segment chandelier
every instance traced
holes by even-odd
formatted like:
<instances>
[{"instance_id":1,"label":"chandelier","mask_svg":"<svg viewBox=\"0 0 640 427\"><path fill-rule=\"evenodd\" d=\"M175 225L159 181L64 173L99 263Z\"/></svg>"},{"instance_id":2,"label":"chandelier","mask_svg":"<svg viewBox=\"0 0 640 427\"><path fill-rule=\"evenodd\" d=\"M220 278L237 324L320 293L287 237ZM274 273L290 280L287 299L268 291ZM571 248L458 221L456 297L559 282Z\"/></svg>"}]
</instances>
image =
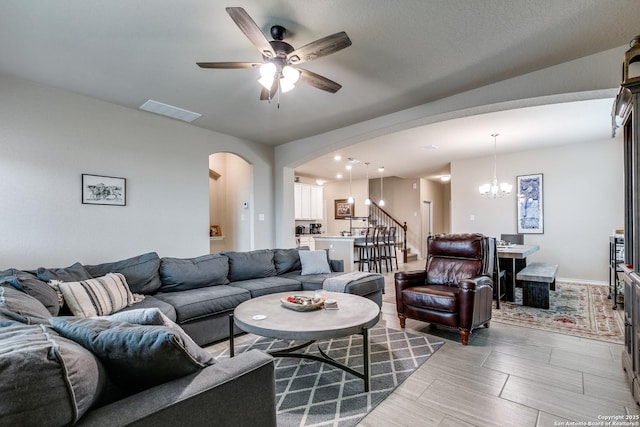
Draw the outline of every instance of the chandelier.
<instances>
[{"instance_id":1,"label":"chandelier","mask_svg":"<svg viewBox=\"0 0 640 427\"><path fill-rule=\"evenodd\" d=\"M498 134L498 132L491 135L494 139L494 171L493 178L491 183L484 184L479 187L479 191L481 196L487 198L492 198L503 197L507 196L511 193L512 189L512 185L505 182L498 184L497 175L496 170L497 172L496 142Z\"/></svg>"}]
</instances>

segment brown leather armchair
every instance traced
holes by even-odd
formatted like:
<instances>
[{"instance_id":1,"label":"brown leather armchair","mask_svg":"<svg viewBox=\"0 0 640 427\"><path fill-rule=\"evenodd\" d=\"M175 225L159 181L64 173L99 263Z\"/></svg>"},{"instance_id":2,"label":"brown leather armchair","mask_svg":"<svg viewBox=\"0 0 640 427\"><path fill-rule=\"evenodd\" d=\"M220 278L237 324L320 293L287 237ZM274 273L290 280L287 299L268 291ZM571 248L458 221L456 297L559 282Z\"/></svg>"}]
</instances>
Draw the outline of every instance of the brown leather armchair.
<instances>
[{"instance_id":1,"label":"brown leather armchair","mask_svg":"<svg viewBox=\"0 0 640 427\"><path fill-rule=\"evenodd\" d=\"M495 239L478 234L431 235L428 239L428 252L425 270L399 272L394 275L395 283L397 310L401 327L405 328L405 319L409 318L458 328L463 346L467 345L471 331L483 325L488 328L492 313L493 285L493 276L495 260Z\"/></svg>"}]
</instances>

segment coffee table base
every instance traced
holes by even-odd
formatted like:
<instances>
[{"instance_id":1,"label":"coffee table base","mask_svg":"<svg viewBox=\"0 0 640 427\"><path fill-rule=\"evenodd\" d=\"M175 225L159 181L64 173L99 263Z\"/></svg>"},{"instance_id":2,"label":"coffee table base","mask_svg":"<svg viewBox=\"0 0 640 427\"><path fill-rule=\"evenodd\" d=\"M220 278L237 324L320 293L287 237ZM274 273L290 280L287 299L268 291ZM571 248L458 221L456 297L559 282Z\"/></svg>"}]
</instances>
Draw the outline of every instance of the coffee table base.
<instances>
[{"instance_id":1,"label":"coffee table base","mask_svg":"<svg viewBox=\"0 0 640 427\"><path fill-rule=\"evenodd\" d=\"M364 381L364 391L369 393L370 387L369 350L368 328L363 328L361 334L363 337L363 372L360 372L344 364L337 361L324 352L319 344L317 346L321 356L303 353L296 353L296 351L303 349L316 342L315 340L308 341L301 344L267 353L274 357L286 357L304 359L326 363L353 375ZM229 333L230 357L234 357L235 353L234 348L234 326L233 313L229 317Z\"/></svg>"}]
</instances>

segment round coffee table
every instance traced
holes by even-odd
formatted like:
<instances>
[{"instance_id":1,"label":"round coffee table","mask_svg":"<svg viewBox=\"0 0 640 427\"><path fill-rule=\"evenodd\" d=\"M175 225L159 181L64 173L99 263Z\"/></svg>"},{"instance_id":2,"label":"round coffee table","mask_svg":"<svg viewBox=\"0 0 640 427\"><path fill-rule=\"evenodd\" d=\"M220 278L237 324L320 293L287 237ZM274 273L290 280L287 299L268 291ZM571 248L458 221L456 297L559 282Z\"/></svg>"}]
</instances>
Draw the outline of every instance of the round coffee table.
<instances>
[{"instance_id":1,"label":"round coffee table","mask_svg":"<svg viewBox=\"0 0 640 427\"><path fill-rule=\"evenodd\" d=\"M297 311L283 306L280 301L290 295L313 296L314 291L297 291L272 294L254 298L238 305L230 317L230 356L234 356L233 324L244 331L265 337L294 340L306 340L302 344L269 353L275 357L295 357L323 362L344 370L364 380L365 391L369 391L369 349L368 330L378 322L380 317L380 308L376 303L366 298L351 294L327 292L327 299L336 299L339 309L320 309L309 311ZM321 356L295 352L310 345L317 340L343 337L360 333L363 337L363 372L359 372L331 358L318 346Z\"/></svg>"}]
</instances>

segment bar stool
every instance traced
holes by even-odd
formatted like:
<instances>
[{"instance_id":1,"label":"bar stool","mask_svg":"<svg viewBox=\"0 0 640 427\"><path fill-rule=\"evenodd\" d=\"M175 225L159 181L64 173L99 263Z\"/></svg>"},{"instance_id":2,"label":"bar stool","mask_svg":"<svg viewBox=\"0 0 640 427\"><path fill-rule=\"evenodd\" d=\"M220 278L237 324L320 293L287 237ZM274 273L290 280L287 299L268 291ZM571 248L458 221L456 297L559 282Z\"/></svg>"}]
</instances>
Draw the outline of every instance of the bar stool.
<instances>
[{"instance_id":1,"label":"bar stool","mask_svg":"<svg viewBox=\"0 0 640 427\"><path fill-rule=\"evenodd\" d=\"M372 271L371 264L374 259L373 253L374 249L373 238L373 227L367 227L365 230L364 241L355 241L354 246L358 251L358 259L354 262L358 264L358 271L364 271L364 266L366 263L367 271Z\"/></svg>"},{"instance_id":2,"label":"bar stool","mask_svg":"<svg viewBox=\"0 0 640 427\"><path fill-rule=\"evenodd\" d=\"M397 226L390 226L386 235L385 248L386 253L385 256L388 260L392 272L393 270L393 264L395 259L395 267L397 271L399 269L396 251L396 238Z\"/></svg>"},{"instance_id":3,"label":"bar stool","mask_svg":"<svg viewBox=\"0 0 640 427\"><path fill-rule=\"evenodd\" d=\"M373 243L374 245L374 261L376 269L376 272L382 273L382 263L385 262L385 266L388 272L389 270L386 264L387 260L385 258L385 238L387 227L385 226L379 226L374 229Z\"/></svg>"}]
</instances>

